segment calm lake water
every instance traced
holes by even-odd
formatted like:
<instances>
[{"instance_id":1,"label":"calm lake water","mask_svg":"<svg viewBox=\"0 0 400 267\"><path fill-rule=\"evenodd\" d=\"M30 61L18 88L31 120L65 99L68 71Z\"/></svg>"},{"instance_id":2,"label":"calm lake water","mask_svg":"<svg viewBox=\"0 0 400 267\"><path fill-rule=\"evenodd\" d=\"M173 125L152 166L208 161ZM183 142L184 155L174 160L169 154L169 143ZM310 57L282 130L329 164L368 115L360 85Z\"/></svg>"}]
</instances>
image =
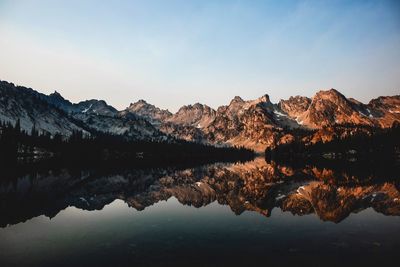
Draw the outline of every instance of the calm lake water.
<instances>
[{"instance_id":1,"label":"calm lake water","mask_svg":"<svg viewBox=\"0 0 400 267\"><path fill-rule=\"evenodd\" d=\"M399 185L390 178L386 181L362 180L358 177L345 180L326 170L307 168L299 170L268 164L262 158L243 164L217 164L184 170L128 170L113 172L90 170L73 172L65 170L23 176L16 180L2 182L0 186L1 205L0 234L0 266L258 266L262 265L277 266L301 265L314 266L393 266L398 260L398 250L400 246L400 200Z\"/></svg>"}]
</instances>

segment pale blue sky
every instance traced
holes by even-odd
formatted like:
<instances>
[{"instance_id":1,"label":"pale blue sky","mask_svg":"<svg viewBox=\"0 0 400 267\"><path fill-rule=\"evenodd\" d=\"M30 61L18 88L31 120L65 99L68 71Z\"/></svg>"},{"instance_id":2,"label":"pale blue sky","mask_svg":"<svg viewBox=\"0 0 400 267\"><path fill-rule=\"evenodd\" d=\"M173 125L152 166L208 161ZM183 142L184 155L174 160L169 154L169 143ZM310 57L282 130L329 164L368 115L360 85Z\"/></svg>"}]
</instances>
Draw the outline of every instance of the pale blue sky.
<instances>
[{"instance_id":1,"label":"pale blue sky","mask_svg":"<svg viewBox=\"0 0 400 267\"><path fill-rule=\"evenodd\" d=\"M0 79L31 87L47 93L57 90L67 98L76 101L91 98L103 99L120 109L139 99L144 99L158 106L175 111L182 105L198 102L209 104L213 107L228 103L236 94L246 99L254 99L268 92L274 102L292 95L312 96L319 89L336 88L349 97L354 97L365 102L376 96L400 94L400 1L242 1L191 1L153 0L133 1L81 1L0 0Z\"/></svg>"}]
</instances>

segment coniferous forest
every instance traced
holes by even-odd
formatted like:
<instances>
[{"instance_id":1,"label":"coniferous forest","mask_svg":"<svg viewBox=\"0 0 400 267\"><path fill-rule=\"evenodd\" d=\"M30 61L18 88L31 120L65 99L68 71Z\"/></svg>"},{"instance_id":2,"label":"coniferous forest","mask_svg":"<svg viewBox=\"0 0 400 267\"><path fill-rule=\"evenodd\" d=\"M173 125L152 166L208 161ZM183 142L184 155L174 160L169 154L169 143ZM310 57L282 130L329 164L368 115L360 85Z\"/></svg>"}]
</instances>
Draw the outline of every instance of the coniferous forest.
<instances>
[{"instance_id":1,"label":"coniferous forest","mask_svg":"<svg viewBox=\"0 0 400 267\"><path fill-rule=\"evenodd\" d=\"M343 138L337 137L328 142L305 143L298 139L291 143L281 145L274 148L268 148L265 152L265 157L268 162L272 161L278 164L287 165L295 168L307 166L312 166L329 169L341 172L345 171L354 175L365 176L372 174L386 178L391 177L397 177L400 170L400 124L394 123L392 127L385 129L378 129L374 128L373 131L369 131L351 134Z\"/></svg>"},{"instance_id":2,"label":"coniferous forest","mask_svg":"<svg viewBox=\"0 0 400 267\"><path fill-rule=\"evenodd\" d=\"M3 166L11 168L19 167L48 165L51 161L51 166L65 166L69 167L88 166L126 166L135 167L200 164L218 161L227 162L252 159L254 152L248 149L235 147L218 147L179 140L172 142L138 141L130 140L122 136L100 133L89 135L79 131L74 131L71 136L65 137L59 134L53 135L46 133L39 133L34 126L30 132L22 131L19 120L15 124L0 122L0 159Z\"/></svg>"}]
</instances>

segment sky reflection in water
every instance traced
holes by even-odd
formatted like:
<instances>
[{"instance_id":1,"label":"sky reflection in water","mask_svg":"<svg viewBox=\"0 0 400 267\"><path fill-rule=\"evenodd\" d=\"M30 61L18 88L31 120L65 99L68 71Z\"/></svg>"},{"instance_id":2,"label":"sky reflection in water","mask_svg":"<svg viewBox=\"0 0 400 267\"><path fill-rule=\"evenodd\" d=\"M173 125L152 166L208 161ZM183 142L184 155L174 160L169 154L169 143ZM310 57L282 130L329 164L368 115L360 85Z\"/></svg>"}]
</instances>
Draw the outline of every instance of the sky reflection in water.
<instances>
[{"instance_id":1,"label":"sky reflection in water","mask_svg":"<svg viewBox=\"0 0 400 267\"><path fill-rule=\"evenodd\" d=\"M318 197L332 199L330 189L311 181L303 181L291 187L294 181L287 182L283 176L278 189L271 187L254 187L253 174L270 168L263 163L258 165L211 166L213 177L208 170L200 175L193 175L193 171L182 171L178 175L170 174L171 179L158 178L135 194L122 184L127 191L116 193L112 198L118 198L98 210L88 210L71 206L64 209L51 219L42 215L0 229L0 265L5 266L85 266L89 265L138 266L152 266L156 265L171 266L238 266L306 264L310 266L336 266L388 264L396 259L397 250L400 245L400 218L397 213L396 201L387 197L397 193L390 183L382 185L365 185L351 189L338 190L336 201L348 201L338 206L344 207L353 200L352 208L358 207L336 223L322 220L321 216L329 217L331 213L341 215L334 202L331 206L317 202L312 197L317 189ZM328 215L311 212L298 216L292 214L299 211L293 202L304 196L309 196L315 210L324 207ZM74 191L69 192L63 203L76 203ZM228 177L239 176L232 180L220 174L222 170L234 171ZM102 182L108 181L108 189L117 182L108 175ZM261 211L261 207L274 207L268 217ZM89 182L83 186L87 194L95 183ZM210 186L216 195L204 196L212 192L198 181ZM247 177L245 183L238 183L243 177ZM383 212L374 211L384 205ZM253 192L247 192L245 188L253 188ZM222 188L227 179L229 186ZM272 200L264 197L273 194ZM353 196L361 196L356 202ZM363 205L368 202L373 208ZM384 216L391 211L393 216ZM281 204L282 200L292 204ZM141 210L129 207L127 203ZM339 194L351 194L344 197ZM261 199L254 199L257 194ZM3 186L1 194L5 195ZM238 173L238 169L246 171ZM197 209L193 205L202 206ZM375 192L376 187L381 191Z\"/></svg>"}]
</instances>

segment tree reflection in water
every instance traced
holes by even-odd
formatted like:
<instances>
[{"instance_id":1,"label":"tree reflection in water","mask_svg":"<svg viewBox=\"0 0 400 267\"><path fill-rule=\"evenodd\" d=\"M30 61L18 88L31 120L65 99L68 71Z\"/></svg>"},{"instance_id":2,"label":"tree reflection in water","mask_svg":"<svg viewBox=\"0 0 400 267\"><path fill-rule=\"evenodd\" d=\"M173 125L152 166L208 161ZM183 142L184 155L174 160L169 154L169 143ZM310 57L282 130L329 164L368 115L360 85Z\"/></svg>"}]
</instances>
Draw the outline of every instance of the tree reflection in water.
<instances>
[{"instance_id":1,"label":"tree reflection in water","mask_svg":"<svg viewBox=\"0 0 400 267\"><path fill-rule=\"evenodd\" d=\"M131 207L140 211L160 201L174 197L182 204L199 208L214 202L224 205L228 205L235 214L239 215L245 211L255 211L267 217L271 216L271 211L275 208L290 212L295 215L316 214L321 220L339 223L352 213L372 207L377 213L400 216L400 198L398 172L394 171L387 177L382 177L377 173L361 176L347 171L318 168L310 166L299 168L278 165L272 161L268 163L261 157L249 162L232 164L215 164L182 170L160 169L103 171L95 170L60 170L29 174L10 181L3 178L0 187L1 211L0 223L2 227L22 222L40 215L53 217L68 206L72 206L85 210L101 210L106 205L117 199L123 200Z\"/></svg>"}]
</instances>

